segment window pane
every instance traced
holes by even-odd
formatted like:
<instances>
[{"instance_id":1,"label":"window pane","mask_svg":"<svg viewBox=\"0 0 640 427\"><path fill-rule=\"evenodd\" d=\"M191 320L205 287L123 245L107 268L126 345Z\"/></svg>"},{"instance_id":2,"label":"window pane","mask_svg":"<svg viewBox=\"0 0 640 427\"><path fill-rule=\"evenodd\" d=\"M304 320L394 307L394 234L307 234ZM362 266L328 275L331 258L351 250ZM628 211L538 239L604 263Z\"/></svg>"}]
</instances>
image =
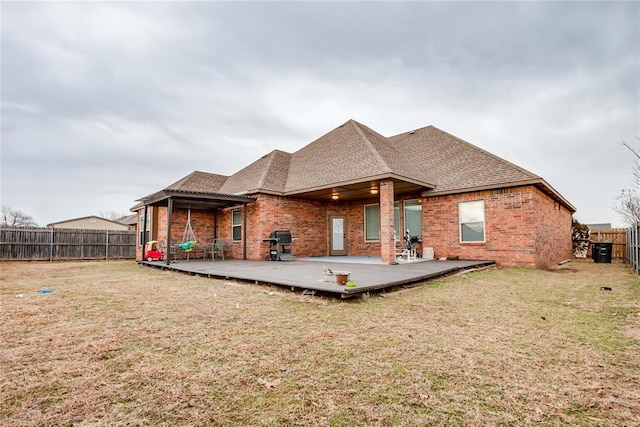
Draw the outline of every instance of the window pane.
<instances>
[{"instance_id":1,"label":"window pane","mask_svg":"<svg viewBox=\"0 0 640 427\"><path fill-rule=\"evenodd\" d=\"M344 236L345 232L344 227L344 218L332 218L332 250L337 251L344 251Z\"/></svg>"},{"instance_id":2,"label":"window pane","mask_svg":"<svg viewBox=\"0 0 640 427\"><path fill-rule=\"evenodd\" d=\"M233 210L232 213L232 236L233 240L237 241L242 240L242 227L241 223L242 217L242 212L239 210Z\"/></svg>"},{"instance_id":3,"label":"window pane","mask_svg":"<svg viewBox=\"0 0 640 427\"><path fill-rule=\"evenodd\" d=\"M369 241L372 240L379 240L379 205L369 205L365 207L365 240Z\"/></svg>"},{"instance_id":4,"label":"window pane","mask_svg":"<svg viewBox=\"0 0 640 427\"><path fill-rule=\"evenodd\" d=\"M480 242L484 241L484 223L469 223L461 225L462 239L463 242L472 242L476 241Z\"/></svg>"},{"instance_id":5,"label":"window pane","mask_svg":"<svg viewBox=\"0 0 640 427\"><path fill-rule=\"evenodd\" d=\"M406 229L403 231L409 230L409 234L413 236L420 236L422 233L422 205L417 201L406 201L405 204L405 223Z\"/></svg>"},{"instance_id":6,"label":"window pane","mask_svg":"<svg viewBox=\"0 0 640 427\"><path fill-rule=\"evenodd\" d=\"M241 231L241 226L234 226L233 229L233 240L239 241L237 240L242 240Z\"/></svg>"},{"instance_id":7,"label":"window pane","mask_svg":"<svg viewBox=\"0 0 640 427\"><path fill-rule=\"evenodd\" d=\"M460 223L475 222L484 222L484 201L475 201L473 202L465 202L459 204L460 214Z\"/></svg>"},{"instance_id":8,"label":"window pane","mask_svg":"<svg viewBox=\"0 0 640 427\"><path fill-rule=\"evenodd\" d=\"M241 225L241 211L239 210L234 210L232 213L232 225L236 226L237 225Z\"/></svg>"}]
</instances>

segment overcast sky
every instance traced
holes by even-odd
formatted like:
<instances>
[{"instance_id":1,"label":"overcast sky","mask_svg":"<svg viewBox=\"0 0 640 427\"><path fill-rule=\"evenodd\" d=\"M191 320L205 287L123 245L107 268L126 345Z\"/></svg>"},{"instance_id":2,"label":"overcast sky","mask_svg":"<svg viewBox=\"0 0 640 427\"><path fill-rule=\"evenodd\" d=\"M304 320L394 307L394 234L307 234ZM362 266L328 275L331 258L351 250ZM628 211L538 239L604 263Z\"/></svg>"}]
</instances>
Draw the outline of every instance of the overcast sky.
<instances>
[{"instance_id":1,"label":"overcast sky","mask_svg":"<svg viewBox=\"0 0 640 427\"><path fill-rule=\"evenodd\" d=\"M1 2L1 202L32 216L40 225L110 211L127 213L139 198L159 190L194 170L230 175L275 148L292 153L351 118L388 137L431 124L540 175L576 207L579 221L623 224L612 208L619 191L632 185L632 156L619 142L640 145L640 2L549 2L497 3L482 2L268 3L172 2L27 3Z\"/></svg>"}]
</instances>

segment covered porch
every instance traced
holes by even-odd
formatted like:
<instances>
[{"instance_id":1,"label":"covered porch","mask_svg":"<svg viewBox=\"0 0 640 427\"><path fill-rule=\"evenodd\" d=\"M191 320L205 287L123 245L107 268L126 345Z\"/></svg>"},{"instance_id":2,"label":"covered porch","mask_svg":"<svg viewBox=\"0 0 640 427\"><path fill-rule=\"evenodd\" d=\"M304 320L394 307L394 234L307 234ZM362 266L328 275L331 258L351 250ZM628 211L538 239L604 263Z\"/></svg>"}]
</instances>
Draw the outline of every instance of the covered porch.
<instances>
[{"instance_id":1,"label":"covered porch","mask_svg":"<svg viewBox=\"0 0 640 427\"><path fill-rule=\"evenodd\" d=\"M192 209L197 210L210 211L214 213L212 217L214 234L212 242L204 242L210 246L217 237L217 217L216 212L226 208L242 206L242 217L243 221L242 228L242 259L246 260L247 246L247 220L246 209L248 204L256 201L255 197L239 195L233 195L203 192L171 191L165 189L139 200L143 206L142 213L144 220L142 229L147 230L148 207L165 207L167 212L166 225L165 259L161 262L169 266L172 260L171 251L176 245L172 239L173 217L174 209L189 210L189 218ZM147 234L143 232L141 241L142 251L142 260L146 259L145 252L147 240Z\"/></svg>"}]
</instances>

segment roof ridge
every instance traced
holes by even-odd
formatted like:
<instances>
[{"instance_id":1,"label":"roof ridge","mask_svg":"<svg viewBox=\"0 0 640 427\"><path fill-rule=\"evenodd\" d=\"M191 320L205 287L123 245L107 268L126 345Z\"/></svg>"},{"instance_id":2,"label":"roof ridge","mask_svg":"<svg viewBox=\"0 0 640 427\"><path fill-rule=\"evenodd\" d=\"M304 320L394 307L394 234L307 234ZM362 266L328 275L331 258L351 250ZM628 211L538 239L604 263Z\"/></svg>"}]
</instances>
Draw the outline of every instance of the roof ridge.
<instances>
[{"instance_id":1,"label":"roof ridge","mask_svg":"<svg viewBox=\"0 0 640 427\"><path fill-rule=\"evenodd\" d=\"M438 131L449 136L458 141L467 144L477 150L493 158L502 163L515 168L524 173L531 176L533 178L538 178L542 179L540 176L520 166L492 153L481 148L476 145L456 136L434 126L428 126Z\"/></svg>"},{"instance_id":2,"label":"roof ridge","mask_svg":"<svg viewBox=\"0 0 640 427\"><path fill-rule=\"evenodd\" d=\"M270 152L263 157L268 157L266 166L263 171L262 175L259 180L257 185L257 189L264 189L266 184L267 178L271 173L272 167L276 159L276 156L281 153L284 154L290 154L281 150L275 149ZM287 169L287 177L289 171Z\"/></svg>"},{"instance_id":3,"label":"roof ridge","mask_svg":"<svg viewBox=\"0 0 640 427\"><path fill-rule=\"evenodd\" d=\"M264 157L268 157L266 167L263 169L262 174L259 180L258 179L257 188L259 189L264 188L265 182L266 182L266 178L270 171L271 167L273 163L274 155L275 150L272 150L272 151L264 156Z\"/></svg>"},{"instance_id":4,"label":"roof ridge","mask_svg":"<svg viewBox=\"0 0 640 427\"><path fill-rule=\"evenodd\" d=\"M394 135L388 138L391 140L406 134L413 134L420 131L430 128L433 128L438 129L434 127L436 126L431 125L425 126L407 131L402 132L398 134Z\"/></svg>"},{"instance_id":5,"label":"roof ridge","mask_svg":"<svg viewBox=\"0 0 640 427\"><path fill-rule=\"evenodd\" d=\"M387 162L383 157L375 146L364 133L361 128L365 126L352 119L351 119L346 123L352 122L357 132L363 139L374 153L375 156L379 163L383 165L386 168L387 172L391 172L392 169ZM369 130L383 138L384 142L387 142L387 138L380 134L369 128Z\"/></svg>"}]
</instances>

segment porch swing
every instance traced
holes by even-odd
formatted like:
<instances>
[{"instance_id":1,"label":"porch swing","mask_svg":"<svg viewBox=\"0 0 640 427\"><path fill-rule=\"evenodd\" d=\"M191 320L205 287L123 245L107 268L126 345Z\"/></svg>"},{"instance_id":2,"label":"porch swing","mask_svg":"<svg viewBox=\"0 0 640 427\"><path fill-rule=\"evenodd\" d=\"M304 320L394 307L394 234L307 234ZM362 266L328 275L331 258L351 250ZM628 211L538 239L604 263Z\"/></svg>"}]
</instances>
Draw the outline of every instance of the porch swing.
<instances>
[{"instance_id":1,"label":"porch swing","mask_svg":"<svg viewBox=\"0 0 640 427\"><path fill-rule=\"evenodd\" d=\"M197 243L197 240L192 228L191 221L191 210L189 207L188 214L187 223L183 234L182 241L178 246L182 251L182 252L187 253L187 261L189 258L189 254Z\"/></svg>"}]
</instances>

